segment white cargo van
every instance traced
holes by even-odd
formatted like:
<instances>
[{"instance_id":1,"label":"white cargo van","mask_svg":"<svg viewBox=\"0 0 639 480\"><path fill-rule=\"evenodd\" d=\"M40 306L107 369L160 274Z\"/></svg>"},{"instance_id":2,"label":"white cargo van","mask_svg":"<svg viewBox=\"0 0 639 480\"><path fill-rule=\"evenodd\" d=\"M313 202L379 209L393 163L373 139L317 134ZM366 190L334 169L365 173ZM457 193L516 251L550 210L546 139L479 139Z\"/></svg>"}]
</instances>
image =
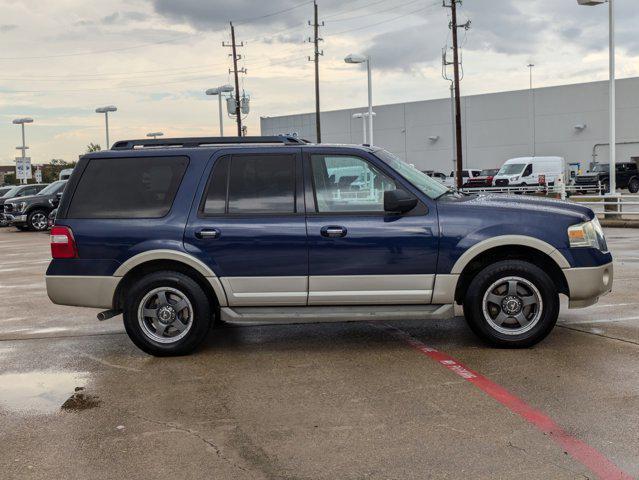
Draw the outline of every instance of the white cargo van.
<instances>
[{"instance_id":1,"label":"white cargo van","mask_svg":"<svg viewBox=\"0 0 639 480\"><path fill-rule=\"evenodd\" d=\"M522 157L507 160L494 178L493 183L494 187L516 187L535 186L540 185L540 177L544 177L546 185L553 185L558 176L563 175L564 181L566 180L566 163L563 157Z\"/></svg>"}]
</instances>

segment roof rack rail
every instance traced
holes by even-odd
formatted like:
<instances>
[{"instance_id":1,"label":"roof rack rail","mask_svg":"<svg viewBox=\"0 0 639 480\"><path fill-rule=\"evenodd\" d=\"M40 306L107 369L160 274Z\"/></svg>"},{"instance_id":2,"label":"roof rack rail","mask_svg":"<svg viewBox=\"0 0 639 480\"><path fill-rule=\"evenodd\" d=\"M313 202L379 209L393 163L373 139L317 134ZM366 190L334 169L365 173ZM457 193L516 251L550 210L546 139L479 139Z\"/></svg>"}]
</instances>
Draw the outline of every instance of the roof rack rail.
<instances>
[{"instance_id":1,"label":"roof rack rail","mask_svg":"<svg viewBox=\"0 0 639 480\"><path fill-rule=\"evenodd\" d=\"M138 148L153 147L192 148L210 145L250 144L274 144L295 145L308 144L308 141L292 136L264 136L242 137L204 137L182 138L150 139L130 140L119 141L112 145L112 150L130 150Z\"/></svg>"}]
</instances>

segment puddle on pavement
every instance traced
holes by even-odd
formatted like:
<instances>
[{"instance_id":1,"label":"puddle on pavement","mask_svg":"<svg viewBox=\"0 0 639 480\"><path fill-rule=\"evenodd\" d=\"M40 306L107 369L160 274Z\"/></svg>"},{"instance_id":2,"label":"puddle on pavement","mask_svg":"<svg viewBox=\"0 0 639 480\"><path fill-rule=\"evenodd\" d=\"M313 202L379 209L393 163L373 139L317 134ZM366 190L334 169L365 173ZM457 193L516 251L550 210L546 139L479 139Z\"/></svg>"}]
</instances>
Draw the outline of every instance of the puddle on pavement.
<instances>
[{"instance_id":1,"label":"puddle on pavement","mask_svg":"<svg viewBox=\"0 0 639 480\"><path fill-rule=\"evenodd\" d=\"M26 373L8 373L0 375L0 408L23 414L43 414L59 412L61 408L66 411L75 411L96 407L99 403L98 397L87 394L84 387L90 375L85 372L41 371L35 371Z\"/></svg>"}]
</instances>

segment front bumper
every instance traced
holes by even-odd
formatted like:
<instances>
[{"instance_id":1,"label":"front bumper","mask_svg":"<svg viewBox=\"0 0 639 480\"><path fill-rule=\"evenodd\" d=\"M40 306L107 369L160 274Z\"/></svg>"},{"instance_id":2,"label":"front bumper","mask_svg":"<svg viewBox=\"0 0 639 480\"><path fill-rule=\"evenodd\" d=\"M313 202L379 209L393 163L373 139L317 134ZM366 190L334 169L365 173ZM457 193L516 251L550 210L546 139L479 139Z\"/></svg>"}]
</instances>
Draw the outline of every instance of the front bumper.
<instances>
[{"instance_id":1,"label":"front bumper","mask_svg":"<svg viewBox=\"0 0 639 480\"><path fill-rule=\"evenodd\" d=\"M569 308L584 308L597 303L600 297L609 293L612 291L614 275L613 264L609 263L598 267L576 268L572 268L563 270L566 278L570 293L569 298Z\"/></svg>"},{"instance_id":2,"label":"front bumper","mask_svg":"<svg viewBox=\"0 0 639 480\"><path fill-rule=\"evenodd\" d=\"M4 219L7 223L11 223L13 224L18 223L22 224L27 222L27 215L4 214Z\"/></svg>"}]
</instances>

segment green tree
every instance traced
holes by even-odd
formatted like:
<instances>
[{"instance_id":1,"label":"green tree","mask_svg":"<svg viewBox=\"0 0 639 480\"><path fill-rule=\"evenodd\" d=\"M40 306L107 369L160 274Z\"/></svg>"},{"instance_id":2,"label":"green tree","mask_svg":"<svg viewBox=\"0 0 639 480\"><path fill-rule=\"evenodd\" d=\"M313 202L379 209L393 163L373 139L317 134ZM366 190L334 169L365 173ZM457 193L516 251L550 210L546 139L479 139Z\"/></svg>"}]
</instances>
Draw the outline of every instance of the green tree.
<instances>
[{"instance_id":1,"label":"green tree","mask_svg":"<svg viewBox=\"0 0 639 480\"><path fill-rule=\"evenodd\" d=\"M92 141L87 147L87 152L85 153L89 153L101 151L101 146L98 144L94 144Z\"/></svg>"}]
</instances>

